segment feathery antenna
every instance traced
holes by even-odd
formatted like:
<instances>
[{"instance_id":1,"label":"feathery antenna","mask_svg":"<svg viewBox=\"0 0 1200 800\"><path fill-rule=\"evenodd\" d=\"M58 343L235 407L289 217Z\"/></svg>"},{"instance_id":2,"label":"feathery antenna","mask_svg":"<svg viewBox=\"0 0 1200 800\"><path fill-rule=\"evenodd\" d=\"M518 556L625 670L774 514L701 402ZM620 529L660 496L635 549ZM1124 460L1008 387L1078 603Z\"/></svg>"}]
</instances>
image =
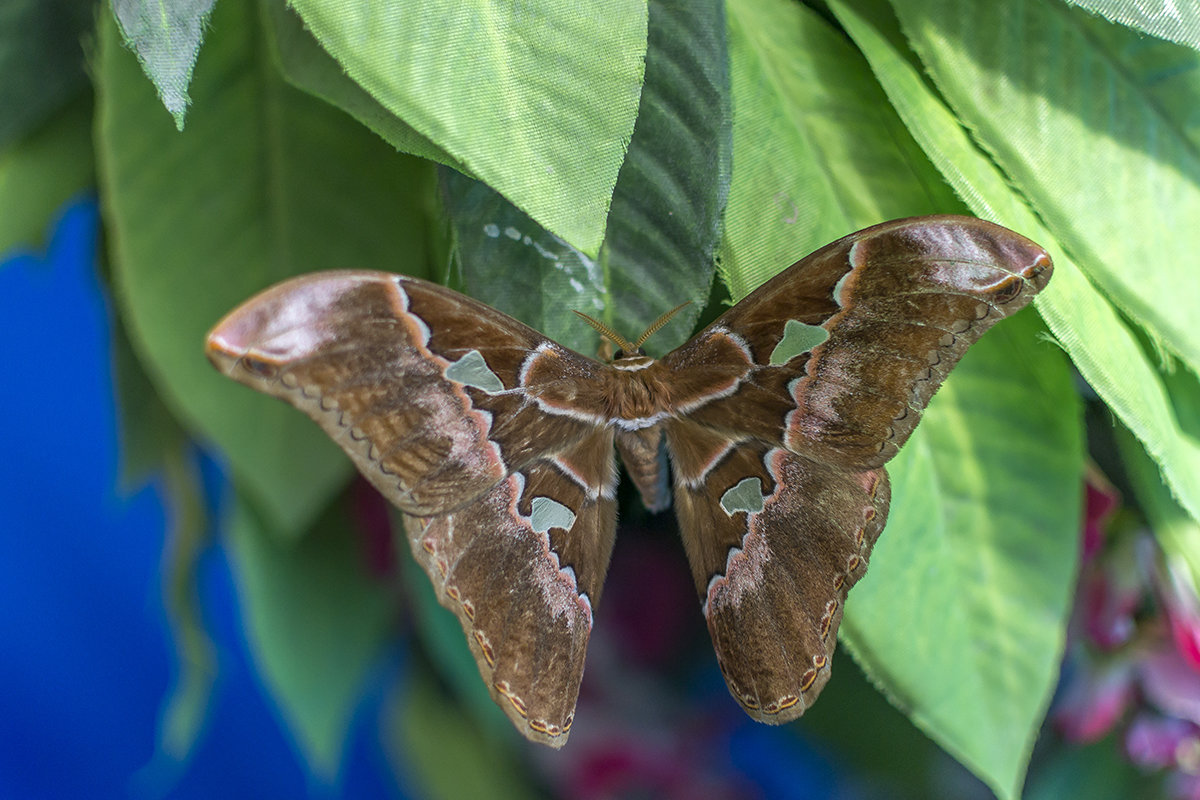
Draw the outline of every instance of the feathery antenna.
<instances>
[{"instance_id":1,"label":"feathery antenna","mask_svg":"<svg viewBox=\"0 0 1200 800\"><path fill-rule=\"evenodd\" d=\"M621 352L632 353L636 351L637 347L619 335L608 326L584 313L577 310L572 310L581 318L602 335L616 345Z\"/></svg>"},{"instance_id":2,"label":"feathery antenna","mask_svg":"<svg viewBox=\"0 0 1200 800\"><path fill-rule=\"evenodd\" d=\"M652 335L664 326L682 309L691 304L690 300L661 315L645 332L644 332L634 345L634 349L640 349L641 345Z\"/></svg>"},{"instance_id":3,"label":"feathery antenna","mask_svg":"<svg viewBox=\"0 0 1200 800\"><path fill-rule=\"evenodd\" d=\"M607 339L617 346L620 352L631 355L639 351L646 340L664 326L681 310L692 302L688 301L665 313L656 320L642 335L636 342L630 342L618 334L607 325L578 310L572 310L576 314Z\"/></svg>"}]
</instances>

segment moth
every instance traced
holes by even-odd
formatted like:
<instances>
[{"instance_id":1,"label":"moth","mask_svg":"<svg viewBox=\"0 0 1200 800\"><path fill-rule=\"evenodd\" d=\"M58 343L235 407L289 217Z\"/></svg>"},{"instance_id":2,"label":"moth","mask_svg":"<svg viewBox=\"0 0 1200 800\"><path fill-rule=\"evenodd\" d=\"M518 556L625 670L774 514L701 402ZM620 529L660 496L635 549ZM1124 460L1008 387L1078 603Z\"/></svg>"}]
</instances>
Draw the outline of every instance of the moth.
<instances>
[{"instance_id":1,"label":"moth","mask_svg":"<svg viewBox=\"0 0 1200 800\"><path fill-rule=\"evenodd\" d=\"M908 439L931 397L968 347L996 322L1022 309L1052 277L1051 259L1040 246L998 225L967 217L937 216L892 221L851 234L816 251L774 277L660 361L598 323L593 323L620 349L609 364L575 353L477 300L424 280L383 272L343 271L310 274L278 284L247 301L219 322L207 337L207 355L219 370L245 385L285 400L309 415L342 447L365 477L404 514L407 538L444 604L458 616L491 696L527 738L559 748L572 727L589 635L616 533L617 455L652 511L674 504L691 571L720 665L733 698L757 721L779 724L801 716L826 684L847 592L861 578L887 517L890 494L885 464Z\"/></svg>"}]
</instances>

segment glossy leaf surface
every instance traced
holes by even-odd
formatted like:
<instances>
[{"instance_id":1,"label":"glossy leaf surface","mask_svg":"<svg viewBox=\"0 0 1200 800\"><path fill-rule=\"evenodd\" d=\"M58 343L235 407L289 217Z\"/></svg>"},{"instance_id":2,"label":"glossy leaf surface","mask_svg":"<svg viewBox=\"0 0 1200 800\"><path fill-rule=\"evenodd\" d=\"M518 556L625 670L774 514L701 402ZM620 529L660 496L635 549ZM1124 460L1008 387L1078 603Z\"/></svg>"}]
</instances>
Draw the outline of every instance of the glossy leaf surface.
<instances>
[{"instance_id":1,"label":"glossy leaf surface","mask_svg":"<svg viewBox=\"0 0 1200 800\"><path fill-rule=\"evenodd\" d=\"M299 0L293 5L322 46L385 108L511 200L549 230L594 257L602 240L611 195L633 128L641 88L646 42L646 0L627 0L601 7L564 6L551 0L536 0L515 5L487 0L465 3L441 0L406 7L378 0L349 5L335 0ZM551 82L535 76L554 76Z\"/></svg>"}]
</instances>

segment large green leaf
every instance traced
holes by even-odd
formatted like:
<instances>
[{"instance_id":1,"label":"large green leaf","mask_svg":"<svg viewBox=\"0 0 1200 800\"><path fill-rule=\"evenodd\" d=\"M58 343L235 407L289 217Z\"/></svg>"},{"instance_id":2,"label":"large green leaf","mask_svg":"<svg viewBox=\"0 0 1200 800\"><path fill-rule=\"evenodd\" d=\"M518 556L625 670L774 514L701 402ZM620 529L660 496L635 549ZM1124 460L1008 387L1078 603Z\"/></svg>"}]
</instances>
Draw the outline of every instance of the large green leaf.
<instances>
[{"instance_id":1,"label":"large green leaf","mask_svg":"<svg viewBox=\"0 0 1200 800\"><path fill-rule=\"evenodd\" d=\"M331 779L336 773L350 720L360 695L363 680L381 652L393 623L395 599L391 591L368 577L357 533L346 522L347 510L336 502L301 541L282 543L274 538L247 504L239 501L227 526L232 567L252 655L290 731L294 732L301 750L318 774Z\"/></svg>"},{"instance_id":2,"label":"large green leaf","mask_svg":"<svg viewBox=\"0 0 1200 800\"><path fill-rule=\"evenodd\" d=\"M295 10L285 5L284 0L264 0L263 5L266 12L281 70L285 78L296 87L336 105L370 128L399 150L451 166L465 173L469 172L466 167L383 106L361 86L348 76L335 59L326 52L307 29Z\"/></svg>"},{"instance_id":3,"label":"large green leaf","mask_svg":"<svg viewBox=\"0 0 1200 800\"><path fill-rule=\"evenodd\" d=\"M199 561L210 540L210 521L204 502L200 476L192 450L180 443L163 451L159 466L170 511L170 521L161 567L163 600L171 630L177 664L175 680L164 702L159 724L159 747L174 760L181 761L187 757L202 729L210 706L211 692L217 669L215 647L205 627L197 587Z\"/></svg>"},{"instance_id":4,"label":"large green leaf","mask_svg":"<svg viewBox=\"0 0 1200 800\"><path fill-rule=\"evenodd\" d=\"M530 0L517 4L495 0L434 0L405 4L373 0L350 4L336 0L296 0L293 4L317 39L379 103L523 209L539 223L590 255L599 252L612 191L636 117L646 44L646 0L620 0L600 5L559 3L554 0Z\"/></svg>"},{"instance_id":5,"label":"large green leaf","mask_svg":"<svg viewBox=\"0 0 1200 800\"><path fill-rule=\"evenodd\" d=\"M1031 204L1087 276L1118 306L1200 372L1200 331L1194 321L1200 306L1200 285L1194 265L1200 242L1200 159L1196 137L1189 135L1200 91L1200 52L1139 35L1052 0L893 0L905 33L951 107Z\"/></svg>"},{"instance_id":6,"label":"large green leaf","mask_svg":"<svg viewBox=\"0 0 1200 800\"><path fill-rule=\"evenodd\" d=\"M165 404L136 355L122 321L118 318L114 322L110 344L114 383L117 399L118 429L121 444L119 486L127 492L153 479L165 468L175 470L174 475L168 477L168 493L185 495L189 481L177 478L186 471L182 465L182 455L189 447L187 435Z\"/></svg>"},{"instance_id":7,"label":"large green leaf","mask_svg":"<svg viewBox=\"0 0 1200 800\"><path fill-rule=\"evenodd\" d=\"M448 169L441 169L440 178L444 210L452 233L452 264L450 285L478 298L528 324L560 344L589 355L596 352L598 335L569 310L576 309L597 316L611 305L610 286L599 263L545 229L489 186Z\"/></svg>"},{"instance_id":8,"label":"large green leaf","mask_svg":"<svg viewBox=\"0 0 1200 800\"><path fill-rule=\"evenodd\" d=\"M1101 15L1111 20L1161 38L1187 45L1200 51L1200 6L1193 2L1174 0L1064 0L1067 2Z\"/></svg>"},{"instance_id":9,"label":"large green leaf","mask_svg":"<svg viewBox=\"0 0 1200 800\"><path fill-rule=\"evenodd\" d=\"M648 352L661 355L686 341L711 291L714 259L731 180L732 130L725 5L721 0L652 0L650 11L645 83L633 137L614 192L601 263L609 282L610 296L603 320L628 338L637 337L663 313L686 301L692 303L646 343Z\"/></svg>"},{"instance_id":10,"label":"large green leaf","mask_svg":"<svg viewBox=\"0 0 1200 800\"><path fill-rule=\"evenodd\" d=\"M655 2L650 5L650 36L645 83L637 125L614 193L607 234L599 258L594 260L547 231L488 187L448 171L443 174L444 197L455 235L456 277L464 290L527 322L561 343L588 354L596 351L596 333L567 311L573 308L598 317L627 338L635 338L663 313L687 300L693 304L650 340L647 349L660 354L684 342L711 291L713 261L729 179L730 135L727 68L722 3Z\"/></svg>"},{"instance_id":11,"label":"large green leaf","mask_svg":"<svg viewBox=\"0 0 1200 800\"><path fill-rule=\"evenodd\" d=\"M1117 426L1116 436L1122 464L1135 492L1138 505L1145 515L1157 540L1170 561L1185 567L1194 585L1200 588L1200 523L1179 506L1162 480L1161 473L1138 440L1123 426ZM1200 398L1193 392L1192 400L1200 403Z\"/></svg>"},{"instance_id":12,"label":"large green leaf","mask_svg":"<svg viewBox=\"0 0 1200 800\"><path fill-rule=\"evenodd\" d=\"M1081 451L1076 410L1064 360L1045 345L1035 345L1036 322L1027 315L989 335L953 374L892 471L896 486L893 515L865 581L848 603L844 637L870 675L935 739L996 786L1011 787L1021 770L1055 677L1073 561L1077 505L1055 506L1059 498L1079 496ZM734 181L727 214L723 268L735 299L809 250L854 229L890 217L962 208L891 108L865 60L819 17L793 4L742 0L730 4L734 104ZM1014 619L1025 600L1013 577L1030 554L1058 588L1056 594L1034 592L1027 601L1042 614L1036 623ZM1028 510L1005 508L1002 490L1019 488L1042 495ZM1009 687L1014 676L1028 681L1024 698L999 702L999 687ZM1011 653L1012 643L1033 626L1028 652ZM1015 542L995 518L1024 527ZM991 739L973 728L972 718L994 726ZM1048 385L1060 403L1043 403L1038 393ZM980 651L999 656L995 665L979 663ZM985 681L999 673L1006 680L993 691Z\"/></svg>"},{"instance_id":13,"label":"large green leaf","mask_svg":"<svg viewBox=\"0 0 1200 800\"><path fill-rule=\"evenodd\" d=\"M95 12L93 0L5 0L0 6L0 150L32 132L81 92L87 85L83 40L90 28Z\"/></svg>"},{"instance_id":14,"label":"large green leaf","mask_svg":"<svg viewBox=\"0 0 1200 800\"><path fill-rule=\"evenodd\" d=\"M1055 247L1056 275L1037 303L1050 328L1074 360L1076 366L1118 414L1137 423L1140 435L1154 441L1159 455L1178 480L1195 483L1195 466L1200 463L1179 429L1158 375L1146 360L1134 336L1064 254ZM899 29L885 5L874 0L832 0L831 7L870 60L885 89L910 128L947 177L978 213L988 215L1052 246L1056 244L995 167L974 148L955 118L929 89L905 52ZM1004 796L1014 796L1019 788L1026 739L1015 740L1020 750L994 753L978 733L970 741L985 751L972 754L974 766ZM1030 486L1017 503L1055 498L1055 493L1042 486ZM1040 585L1047 578L1040 576L1037 584L1025 578L1024 590L1043 595L1054 588ZM1060 621L1043 617L1039 623L1049 629Z\"/></svg>"},{"instance_id":15,"label":"large green leaf","mask_svg":"<svg viewBox=\"0 0 1200 800\"><path fill-rule=\"evenodd\" d=\"M922 425L893 464L893 503L888 525L875 550L868 575L849 599L843 631L858 660L910 718L1004 797L1018 797L1029 754L1057 680L1076 567L1083 470L1081 411L1065 357L1049 343L1037 340L1038 318L1028 312L999 325L968 352L932 403Z\"/></svg>"},{"instance_id":16,"label":"large green leaf","mask_svg":"<svg viewBox=\"0 0 1200 800\"><path fill-rule=\"evenodd\" d=\"M450 699L432 675L420 662L412 667L410 681L390 699L388 714L388 734L385 744L391 761L404 774L413 776L421 797L442 800L460 800L464 798L487 798L491 800L525 800L538 795L520 761L514 758L516 748L508 748L479 728L471 719L457 714ZM511 726L501 713L497 714L511 732ZM477 671L474 682L479 683Z\"/></svg>"},{"instance_id":17,"label":"large green leaf","mask_svg":"<svg viewBox=\"0 0 1200 800\"><path fill-rule=\"evenodd\" d=\"M947 106L933 93L909 57L888 6L879 0L831 0L830 6L872 64L891 101L926 152L975 213L1019 231L1052 249L1056 272L1048 288L1035 302L1048 326L1084 378L1143 443L1163 471L1170 486L1188 512L1200 519L1200 436L1182 424L1166 384L1169 379L1150 361L1124 320L1098 292L995 165L979 152Z\"/></svg>"},{"instance_id":18,"label":"large green leaf","mask_svg":"<svg viewBox=\"0 0 1200 800\"><path fill-rule=\"evenodd\" d=\"M298 535L350 473L349 462L314 424L277 401L246 390L211 369L201 353L205 332L228 310L269 284L307 270L344 267L390 269L422 275L426 267L426 215L422 207L434 177L429 164L401 155L341 112L285 84L269 65L257 10L245 3L222 3L217 7L191 89L195 102L186 131L177 133L131 54L123 49L111 19L102 24L96 68L99 99L97 146L118 297L132 341L165 400L198 434L217 443L228 456L236 476L267 515L271 529Z\"/></svg>"},{"instance_id":19,"label":"large green leaf","mask_svg":"<svg viewBox=\"0 0 1200 800\"><path fill-rule=\"evenodd\" d=\"M42 126L0 152L0 258L13 247L36 247L40 245L54 213L73 195L91 188L94 181L94 156L91 137L92 97L84 95L68 105L52 117Z\"/></svg>"},{"instance_id":20,"label":"large green leaf","mask_svg":"<svg viewBox=\"0 0 1200 800\"><path fill-rule=\"evenodd\" d=\"M720 273L735 301L809 252L852 231L893 217L958 211L962 206L904 129L864 61L827 22L803 6L783 0L729 0L728 13L734 108L734 173L725 220Z\"/></svg>"},{"instance_id":21,"label":"large green leaf","mask_svg":"<svg viewBox=\"0 0 1200 800\"><path fill-rule=\"evenodd\" d=\"M134 50L144 70L156 87L163 104L173 117L178 128L182 131L189 98L187 92L207 21L215 0L112 0L113 10L128 45Z\"/></svg>"}]
</instances>

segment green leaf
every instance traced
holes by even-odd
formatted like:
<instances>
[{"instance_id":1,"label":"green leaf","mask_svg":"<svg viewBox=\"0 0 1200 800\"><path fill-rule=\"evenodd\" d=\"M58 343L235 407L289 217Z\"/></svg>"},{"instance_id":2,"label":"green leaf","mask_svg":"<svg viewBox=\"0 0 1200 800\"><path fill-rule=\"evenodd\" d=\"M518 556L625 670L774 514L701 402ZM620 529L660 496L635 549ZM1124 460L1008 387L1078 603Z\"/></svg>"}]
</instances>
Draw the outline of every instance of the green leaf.
<instances>
[{"instance_id":1,"label":"green leaf","mask_svg":"<svg viewBox=\"0 0 1200 800\"><path fill-rule=\"evenodd\" d=\"M1039 756L1040 766L1031 773L1024 800L1062 800L1066 798L1086 798L1090 800L1127 800L1131 798L1166 798L1160 786L1162 775L1148 774L1122 755L1123 746L1120 735L1111 735L1102 740L1082 746L1075 744L1048 743L1047 751Z\"/></svg>"},{"instance_id":2,"label":"green leaf","mask_svg":"<svg viewBox=\"0 0 1200 800\"><path fill-rule=\"evenodd\" d=\"M1200 7L1191 2L1174 0L1066 0L1064 1L1101 15L1111 20L1155 36L1200 50Z\"/></svg>"},{"instance_id":3,"label":"green leaf","mask_svg":"<svg viewBox=\"0 0 1200 800\"><path fill-rule=\"evenodd\" d=\"M587 254L596 255L603 237L610 198L636 118L646 44L646 0L620 0L599 6L531 0L517 4L492 0L439 0L403 5L377 0L349 4L335 0L296 0L293 4L320 43L384 107L442 149L548 229Z\"/></svg>"},{"instance_id":4,"label":"green leaf","mask_svg":"<svg viewBox=\"0 0 1200 800\"><path fill-rule=\"evenodd\" d=\"M50 219L70 197L91 188L94 182L94 154L91 137L92 98L84 93L56 114L41 127L6 148L0 155L0 259L14 247L41 247Z\"/></svg>"},{"instance_id":5,"label":"green leaf","mask_svg":"<svg viewBox=\"0 0 1200 800\"><path fill-rule=\"evenodd\" d=\"M348 728L366 675L380 654L390 630L395 600L391 591L367 575L356 531L347 522L347 513L341 502L330 507L302 540L283 544L267 530L246 501L240 497L227 527L233 572L252 656L289 729L294 732L302 752L317 774L331 779L336 773Z\"/></svg>"},{"instance_id":6,"label":"green leaf","mask_svg":"<svg viewBox=\"0 0 1200 800\"><path fill-rule=\"evenodd\" d=\"M0 6L0 150L30 134L79 94L88 85L82 43L93 23L95 10L93 0L5 0Z\"/></svg>"},{"instance_id":7,"label":"green leaf","mask_svg":"<svg viewBox=\"0 0 1200 800\"><path fill-rule=\"evenodd\" d=\"M188 437L165 404L139 362L119 317L113 324L111 345L114 385L116 391L121 464L119 482L123 489L130 490L150 480L188 447ZM181 494L187 485L187 481L174 482ZM169 494L174 492L168 487Z\"/></svg>"},{"instance_id":8,"label":"green leaf","mask_svg":"<svg viewBox=\"0 0 1200 800\"><path fill-rule=\"evenodd\" d=\"M730 0L728 10L734 108L734 173L725 220L720 272L735 302L804 255L852 231L888 219L912 215L955 212L962 206L902 126L865 62L827 22L802 5L781 0Z\"/></svg>"},{"instance_id":9,"label":"green leaf","mask_svg":"<svg viewBox=\"0 0 1200 800\"><path fill-rule=\"evenodd\" d=\"M342 113L286 84L270 67L257 11L245 3L218 4L191 89L195 102L186 131L177 133L110 20L102 21L96 69L99 96L97 142L117 297L135 349L170 409L194 431L224 449L240 484L269 518L271 531L298 536L350 474L350 463L312 422L277 401L239 387L207 365L202 352L205 333L230 309L272 283L309 270L334 268L391 269L419 275L427 269L425 202L434 178L429 164L400 154Z\"/></svg>"},{"instance_id":10,"label":"green leaf","mask_svg":"<svg viewBox=\"0 0 1200 800\"><path fill-rule=\"evenodd\" d=\"M1009 336L1015 344L1001 347L1005 325L976 347L947 383L892 471L896 488L893 515L865 581L848 602L845 639L870 674L927 732L995 785L1010 786L1023 768L1032 731L1040 721L1056 672L1074 553L1078 507L1045 507L1051 500L1079 496L1081 451L1077 414L1065 362L1042 344L1021 371L1022 349L1033 348L1028 314ZM959 210L960 206L887 103L867 64L821 18L792 4L742 1L730 5L734 105L734 181L727 214L723 268L735 300L803 253L852 230L888 217ZM955 702L979 686L990 665L974 662L981 646L1008 656L1014 633L1033 625L1006 619L990 630L984 612L989 598L1007 602L1011 614L1024 599L1010 577L1020 568L1021 546L1034 550L1047 571L1059 570L1058 595L1031 598L1043 607L1029 653L1017 653L994 669L1031 681L1024 698L997 710L997 694L986 690L958 712L946 699L946 683L955 685ZM1014 512L1028 533L1005 551L1006 530L986 518L1005 500L989 492L1018 485L1040 494L1042 502ZM1010 581L992 588L971 586L960 576L977 554ZM1049 383L1062 405L1040 404L1037 389L1004 378L1013 372ZM1033 470L1046 484L1029 481L1028 448L1049 443L1058 448ZM991 409L1010 425L1029 424L1032 433L1013 436L974 409ZM967 722L972 717L996 724L995 740L987 740ZM947 621L948 609L961 605L950 589L977 593ZM973 538L955 543L960 523ZM1031 365L1044 363L1049 374L1039 378ZM962 428L964 419L981 425L981 432ZM966 671L965 680L950 672L950 663ZM1035 530L1050 541L1031 541Z\"/></svg>"},{"instance_id":11,"label":"green leaf","mask_svg":"<svg viewBox=\"0 0 1200 800\"><path fill-rule=\"evenodd\" d=\"M731 180L732 136L729 64L724 3L717 0L654 0L650 5L646 75L637 122L614 194L601 260L611 290L603 320L628 338L637 337L665 312L685 302L691 303L648 341L647 351L661 355L682 344L689 337L711 291L714 259Z\"/></svg>"},{"instance_id":12,"label":"green leaf","mask_svg":"<svg viewBox=\"0 0 1200 800\"><path fill-rule=\"evenodd\" d=\"M445 170L443 174L444 197L454 230L457 276L464 290L519 318L559 342L589 355L597 350L597 333L568 312L572 307L601 319L627 338L636 338L666 311L688 300L693 303L647 343L651 352L662 353L684 342L709 295L712 280L713 260L729 178L730 128L723 18L720 3L656 2L650 6L650 37L645 84L638 121L614 194L608 229L599 260L592 259L544 229L490 188Z\"/></svg>"},{"instance_id":13,"label":"green leaf","mask_svg":"<svg viewBox=\"0 0 1200 800\"><path fill-rule=\"evenodd\" d=\"M868 59L892 102L926 152L975 213L1017 230L1050 248L1056 264L1052 283L1034 302L1060 345L1064 348L1083 377L1142 442L1163 470L1170 487L1190 514L1200 519L1200 439L1180 422L1163 376L1150 361L1124 320L1097 291L994 164L979 152L948 108L933 93L907 55L899 29L886 4L876 0L831 0L830 6Z\"/></svg>"},{"instance_id":14,"label":"green leaf","mask_svg":"<svg viewBox=\"0 0 1200 800\"><path fill-rule=\"evenodd\" d=\"M1163 481L1161 472L1136 438L1123 426L1117 425L1116 436L1122 464L1133 486L1137 501L1151 527L1158 542L1169 560L1186 566L1194 585L1200 586L1200 523L1179 506ZM1192 391L1191 400L1200 404L1200 392Z\"/></svg>"},{"instance_id":15,"label":"green leaf","mask_svg":"<svg viewBox=\"0 0 1200 800\"><path fill-rule=\"evenodd\" d=\"M177 675L165 701L160 721L159 746L174 762L185 759L199 736L206 718L217 668L214 645L204 625L197 587L197 564L209 541L209 520L203 501L200 475L192 456L181 442L163 453L160 465L166 497L170 508L170 521L161 570L163 577L163 595L177 660Z\"/></svg>"},{"instance_id":16,"label":"green leaf","mask_svg":"<svg viewBox=\"0 0 1200 800\"><path fill-rule=\"evenodd\" d=\"M609 306L608 284L599 263L545 229L490 187L447 168L439 171L444 210L452 233L452 259L451 285L520 320L559 343L585 354L596 353L598 334L568 311L573 308L596 316Z\"/></svg>"},{"instance_id":17,"label":"green leaf","mask_svg":"<svg viewBox=\"0 0 1200 800\"><path fill-rule=\"evenodd\" d=\"M469 175L469 171L464 165L389 111L345 73L336 60L325 51L304 25L295 10L276 0L263 3L282 75L289 83L344 110L382 137L398 150L448 165Z\"/></svg>"},{"instance_id":18,"label":"green leaf","mask_svg":"<svg viewBox=\"0 0 1200 800\"><path fill-rule=\"evenodd\" d=\"M843 631L857 659L912 720L1004 797L1018 797L1029 755L1057 680L1077 561L1083 479L1082 413L1066 361L1055 347L1037 338L1040 322L1028 312L1000 324L967 353L931 404L920 428L893 463L893 500L888 525L873 554L868 574L848 600Z\"/></svg>"},{"instance_id":19,"label":"green leaf","mask_svg":"<svg viewBox=\"0 0 1200 800\"><path fill-rule=\"evenodd\" d=\"M1200 331L1194 322L1200 294L1194 266L1200 242L1200 155L1196 137L1189 134L1200 92L1200 53L1111 25L1054 0L897 0L894 5L905 33L951 107L1030 203L1085 274L1120 308L1200 372Z\"/></svg>"},{"instance_id":20,"label":"green leaf","mask_svg":"<svg viewBox=\"0 0 1200 800\"><path fill-rule=\"evenodd\" d=\"M112 0L114 13L127 44L134 50L146 74L153 82L164 105L174 119L177 127L182 131L189 98L187 92L207 21L215 0Z\"/></svg>"},{"instance_id":21,"label":"green leaf","mask_svg":"<svg viewBox=\"0 0 1200 800\"><path fill-rule=\"evenodd\" d=\"M515 750L504 746L495 738L480 730L471 720L456 713L452 699L439 689L437 681L425 670L415 670L405 689L393 696L388 715L391 721L387 745L391 760L403 774L413 776L420 789L418 796L448 800L485 797L491 800L522 800L538 795L517 760Z\"/></svg>"}]
</instances>

